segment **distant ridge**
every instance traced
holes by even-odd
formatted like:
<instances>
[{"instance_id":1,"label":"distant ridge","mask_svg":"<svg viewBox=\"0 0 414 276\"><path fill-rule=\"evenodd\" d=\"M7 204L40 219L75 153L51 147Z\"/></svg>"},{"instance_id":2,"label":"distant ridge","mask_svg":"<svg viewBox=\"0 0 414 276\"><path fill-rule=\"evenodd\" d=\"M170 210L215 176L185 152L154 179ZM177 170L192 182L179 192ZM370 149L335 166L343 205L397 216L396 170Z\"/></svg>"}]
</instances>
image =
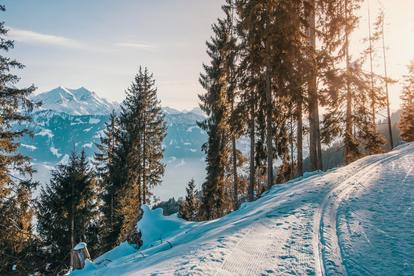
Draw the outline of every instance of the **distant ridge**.
<instances>
[{"instance_id":1,"label":"distant ridge","mask_svg":"<svg viewBox=\"0 0 414 276\"><path fill-rule=\"evenodd\" d=\"M94 92L84 87L81 87L77 89L71 89L61 86L43 93L33 96L32 100L36 102L42 102L41 110L52 110L67 113L73 115L107 115L113 110L119 109L119 104L111 102L105 99L100 97Z\"/></svg>"}]
</instances>

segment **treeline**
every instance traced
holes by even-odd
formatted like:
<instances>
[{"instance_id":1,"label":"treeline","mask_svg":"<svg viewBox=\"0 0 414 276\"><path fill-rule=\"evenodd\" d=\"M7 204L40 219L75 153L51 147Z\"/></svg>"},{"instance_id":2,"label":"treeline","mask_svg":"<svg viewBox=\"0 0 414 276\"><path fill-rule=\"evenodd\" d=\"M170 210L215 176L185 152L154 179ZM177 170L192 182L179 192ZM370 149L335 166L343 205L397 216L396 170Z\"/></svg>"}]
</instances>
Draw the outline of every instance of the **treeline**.
<instances>
[{"instance_id":1,"label":"treeline","mask_svg":"<svg viewBox=\"0 0 414 276\"><path fill-rule=\"evenodd\" d=\"M0 61L0 275L31 275L35 273L42 275L59 275L68 271L72 261L70 252L78 242L87 242L91 255L95 257L109 250L124 241L137 245L141 242L136 226L142 214L140 210L141 204L150 204L152 188L160 184L164 171L162 142L166 134L166 127L153 76L147 69L140 68L126 94L126 98L122 104L119 114L112 113L97 147L98 151L92 160L88 160L84 152L72 154L67 164L60 164L54 170L49 184L41 188L38 198L34 198L33 193L38 185L31 180L33 172L29 158L17 153L20 137L31 134L27 129L15 130L17 126L31 121L30 113L35 105L28 96L35 90L34 86L24 89L14 88L19 78L11 72L24 66L12 59L1 56ZM13 47L13 42L7 39L7 32L4 23L0 23L0 48L6 52Z\"/></svg>"},{"instance_id":2,"label":"treeline","mask_svg":"<svg viewBox=\"0 0 414 276\"><path fill-rule=\"evenodd\" d=\"M372 64L383 37L383 13L379 14L360 49L360 55L353 57L350 50L353 32L359 25L358 11L363 0L302 0L298 1L284 0L227 0L222 9L225 15L212 25L213 35L207 43L207 52L211 61L203 66L200 82L205 91L200 97L200 106L208 117L198 125L208 133L208 142L202 147L206 154L207 176L202 186L197 219L212 219L220 217L236 209L242 201L254 199L277 183L281 183L302 175L304 171L304 148L309 150L309 171L323 170L323 148L339 142L343 148L345 164L363 156L382 152L385 139L377 130L377 113L385 108L388 100L385 88L391 80L374 71ZM250 139L250 152L245 157L237 147L237 141L242 137Z\"/></svg>"}]
</instances>

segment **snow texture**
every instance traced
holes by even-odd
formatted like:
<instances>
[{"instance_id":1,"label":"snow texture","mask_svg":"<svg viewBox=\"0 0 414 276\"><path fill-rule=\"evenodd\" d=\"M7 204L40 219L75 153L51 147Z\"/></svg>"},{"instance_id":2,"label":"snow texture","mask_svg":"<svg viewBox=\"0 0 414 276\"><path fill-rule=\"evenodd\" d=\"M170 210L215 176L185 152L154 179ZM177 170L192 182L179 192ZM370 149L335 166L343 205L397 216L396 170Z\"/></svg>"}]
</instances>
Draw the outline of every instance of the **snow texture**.
<instances>
[{"instance_id":1,"label":"snow texture","mask_svg":"<svg viewBox=\"0 0 414 276\"><path fill-rule=\"evenodd\" d=\"M175 216L163 217L160 210L154 210L144 207L144 216L137 226L143 233L144 245L139 251L124 243L86 266L86 270L72 273L76 275L273 275L414 275L414 144L406 144L387 154L366 157L345 167L332 170L326 173L309 174L286 184L276 186L254 202L243 204L240 209L220 219L206 222L191 223L180 220Z\"/></svg>"},{"instance_id":2,"label":"snow texture","mask_svg":"<svg viewBox=\"0 0 414 276\"><path fill-rule=\"evenodd\" d=\"M76 89L69 89L61 86L49 91L36 95L32 97L33 101L42 103L40 109L47 110L54 110L59 112L63 112L74 115L95 115L99 114L103 115L108 114L113 110L118 108L118 103L112 103L100 97L94 92L83 87Z\"/></svg>"}]
</instances>

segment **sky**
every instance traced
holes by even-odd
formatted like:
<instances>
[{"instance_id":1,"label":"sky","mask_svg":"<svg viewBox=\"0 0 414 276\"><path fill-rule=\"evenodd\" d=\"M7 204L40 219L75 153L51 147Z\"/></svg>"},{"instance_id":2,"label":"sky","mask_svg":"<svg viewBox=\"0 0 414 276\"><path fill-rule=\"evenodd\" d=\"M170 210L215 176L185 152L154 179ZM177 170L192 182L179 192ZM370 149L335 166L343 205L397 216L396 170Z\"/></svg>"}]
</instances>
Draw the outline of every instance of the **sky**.
<instances>
[{"instance_id":1,"label":"sky","mask_svg":"<svg viewBox=\"0 0 414 276\"><path fill-rule=\"evenodd\" d=\"M61 85L70 88L85 87L112 101L122 101L125 89L129 86L140 65L146 66L154 73L162 105L180 109L190 109L198 105L198 94L204 93L198 81L203 62L207 62L205 42L212 35L211 26L222 13L220 7L225 0L69 0L54 1L50 0L4 0L7 11L0 16L10 30L9 35L15 42L15 49L9 52L27 67L18 73L21 78L20 86L34 83L38 88L37 93L47 91ZM400 0L382 0L382 5L386 11L386 34L389 72L391 77L398 80L404 74L410 59L414 58L414 1ZM401 84L395 84L390 89L392 109L398 109ZM366 3L361 9L361 24L356 37L365 36L368 32L366 13ZM352 50L356 57L363 46L357 37L353 43ZM380 5L379 0L371 0L373 18ZM383 73L380 55L374 65L377 73Z\"/></svg>"}]
</instances>

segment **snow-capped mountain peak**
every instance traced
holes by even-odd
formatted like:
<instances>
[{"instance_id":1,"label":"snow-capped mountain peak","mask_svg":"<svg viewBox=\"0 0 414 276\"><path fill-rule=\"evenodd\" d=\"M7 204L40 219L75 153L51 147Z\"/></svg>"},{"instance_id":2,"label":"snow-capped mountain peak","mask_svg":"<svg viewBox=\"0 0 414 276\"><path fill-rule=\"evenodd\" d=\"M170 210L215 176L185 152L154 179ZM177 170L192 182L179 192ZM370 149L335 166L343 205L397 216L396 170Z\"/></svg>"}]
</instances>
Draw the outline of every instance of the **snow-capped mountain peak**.
<instances>
[{"instance_id":1,"label":"snow-capped mountain peak","mask_svg":"<svg viewBox=\"0 0 414 276\"><path fill-rule=\"evenodd\" d=\"M91 91L84 87L81 87L77 89L70 89L60 86L59 87L32 97L35 102L41 102L42 104L41 109L46 110L51 110L68 113L74 115L102 115L109 114L113 109L117 109L118 104L109 102L105 99L98 96L95 92Z\"/></svg>"}]
</instances>

